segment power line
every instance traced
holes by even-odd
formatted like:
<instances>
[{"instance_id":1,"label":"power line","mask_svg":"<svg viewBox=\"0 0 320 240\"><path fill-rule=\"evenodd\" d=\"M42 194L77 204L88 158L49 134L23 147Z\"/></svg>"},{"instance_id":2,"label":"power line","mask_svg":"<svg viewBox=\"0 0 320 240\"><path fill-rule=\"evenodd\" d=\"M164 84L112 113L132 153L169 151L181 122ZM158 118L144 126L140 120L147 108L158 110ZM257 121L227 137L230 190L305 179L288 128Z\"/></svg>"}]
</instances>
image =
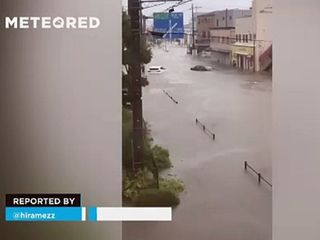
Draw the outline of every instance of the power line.
<instances>
[{"instance_id":1,"label":"power line","mask_svg":"<svg viewBox=\"0 0 320 240\"><path fill-rule=\"evenodd\" d=\"M246 41L236 41L237 39L238 38L224 37L225 39L229 39L230 41L233 40L236 42L243 43L254 42L252 41L261 42L273 42L269 40L256 39L248 40L248 42ZM157 36L159 36L166 34L164 32L150 31L148 31ZM202 38L201 36L201 40L209 40L209 41L213 38L221 38L224 36L212 36L209 38ZM192 33L188 33L184 32L185 33L177 32L172 32L173 36L174 34L181 35L192 35ZM225 44L227 44L226 42Z\"/></svg>"},{"instance_id":2,"label":"power line","mask_svg":"<svg viewBox=\"0 0 320 240\"><path fill-rule=\"evenodd\" d=\"M165 4L167 3L159 3L157 4L151 5L144 7L142 7L143 10L155 7L164 5Z\"/></svg>"},{"instance_id":3,"label":"power line","mask_svg":"<svg viewBox=\"0 0 320 240\"><path fill-rule=\"evenodd\" d=\"M175 8L190 2L194 0L186 0L181 2L180 2L169 7L164 10L165 11L167 11L173 8Z\"/></svg>"}]
</instances>

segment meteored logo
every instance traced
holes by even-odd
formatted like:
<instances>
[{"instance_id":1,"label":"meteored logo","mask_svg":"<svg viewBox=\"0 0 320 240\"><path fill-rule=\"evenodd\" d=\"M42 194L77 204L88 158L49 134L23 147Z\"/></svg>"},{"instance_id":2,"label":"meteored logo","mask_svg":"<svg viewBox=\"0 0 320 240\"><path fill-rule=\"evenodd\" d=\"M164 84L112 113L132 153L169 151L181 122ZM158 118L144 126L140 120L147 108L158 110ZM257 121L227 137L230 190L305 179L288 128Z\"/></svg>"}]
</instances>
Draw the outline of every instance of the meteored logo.
<instances>
[{"instance_id":1,"label":"meteored logo","mask_svg":"<svg viewBox=\"0 0 320 240\"><path fill-rule=\"evenodd\" d=\"M100 25L100 19L96 17L5 17L5 29L97 29Z\"/></svg>"}]
</instances>

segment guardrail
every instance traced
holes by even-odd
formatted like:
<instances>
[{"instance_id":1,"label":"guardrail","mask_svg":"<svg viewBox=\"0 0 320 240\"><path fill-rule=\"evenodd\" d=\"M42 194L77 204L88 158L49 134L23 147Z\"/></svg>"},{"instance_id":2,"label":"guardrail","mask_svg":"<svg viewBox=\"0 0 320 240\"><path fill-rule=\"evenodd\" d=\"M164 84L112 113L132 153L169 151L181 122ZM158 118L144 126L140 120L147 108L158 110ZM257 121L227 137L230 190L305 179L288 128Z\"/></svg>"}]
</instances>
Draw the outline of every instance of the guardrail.
<instances>
[{"instance_id":1,"label":"guardrail","mask_svg":"<svg viewBox=\"0 0 320 240\"><path fill-rule=\"evenodd\" d=\"M244 162L244 168L246 172L249 169L258 176L258 180L259 184L263 181L268 185L271 187L272 187L272 184L261 175L261 173L257 172L253 167L249 165L247 161Z\"/></svg>"},{"instance_id":2,"label":"guardrail","mask_svg":"<svg viewBox=\"0 0 320 240\"><path fill-rule=\"evenodd\" d=\"M163 91L174 103L178 104L178 101L173 98L167 91L163 90Z\"/></svg>"},{"instance_id":3,"label":"guardrail","mask_svg":"<svg viewBox=\"0 0 320 240\"><path fill-rule=\"evenodd\" d=\"M201 128L204 132L210 136L211 136L212 139L215 140L216 135L211 131L202 123L196 118L196 124L199 126L201 126Z\"/></svg>"}]
</instances>

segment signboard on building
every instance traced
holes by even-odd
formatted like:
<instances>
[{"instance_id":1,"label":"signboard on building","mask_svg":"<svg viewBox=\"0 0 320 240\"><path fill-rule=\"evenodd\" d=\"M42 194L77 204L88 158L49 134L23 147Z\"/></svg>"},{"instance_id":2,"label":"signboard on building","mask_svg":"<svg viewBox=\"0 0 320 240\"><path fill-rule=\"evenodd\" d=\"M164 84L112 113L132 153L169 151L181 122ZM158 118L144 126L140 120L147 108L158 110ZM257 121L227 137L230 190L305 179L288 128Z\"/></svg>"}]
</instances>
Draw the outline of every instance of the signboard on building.
<instances>
[{"instance_id":1,"label":"signboard on building","mask_svg":"<svg viewBox=\"0 0 320 240\"><path fill-rule=\"evenodd\" d=\"M254 47L252 46L240 46L234 45L233 44L232 49L233 54L244 55L249 56L253 56L254 52Z\"/></svg>"},{"instance_id":2,"label":"signboard on building","mask_svg":"<svg viewBox=\"0 0 320 240\"><path fill-rule=\"evenodd\" d=\"M181 12L170 12L172 13L164 12L157 12L159 13L154 13L153 18L154 16L154 27L153 31L156 32L160 33L164 33L163 38L166 39L179 39L184 38L184 28L183 13Z\"/></svg>"}]
</instances>

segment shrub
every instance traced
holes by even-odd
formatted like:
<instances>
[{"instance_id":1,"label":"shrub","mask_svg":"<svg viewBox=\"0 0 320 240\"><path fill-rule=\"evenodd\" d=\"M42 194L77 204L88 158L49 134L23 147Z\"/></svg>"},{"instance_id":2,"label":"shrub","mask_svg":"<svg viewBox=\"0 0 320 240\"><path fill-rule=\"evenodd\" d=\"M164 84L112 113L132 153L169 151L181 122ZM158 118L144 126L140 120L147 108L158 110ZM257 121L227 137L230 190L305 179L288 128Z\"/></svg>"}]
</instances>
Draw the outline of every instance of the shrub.
<instances>
[{"instance_id":1,"label":"shrub","mask_svg":"<svg viewBox=\"0 0 320 240\"><path fill-rule=\"evenodd\" d=\"M184 185L182 181L181 180L173 179L164 179L160 181L160 189L163 190L170 191L176 195L176 196L180 193L184 191Z\"/></svg>"},{"instance_id":2,"label":"shrub","mask_svg":"<svg viewBox=\"0 0 320 240\"><path fill-rule=\"evenodd\" d=\"M156 145L152 148L153 157L157 166L160 171L172 167L172 164L169 157L169 153L168 150L165 149L160 146Z\"/></svg>"},{"instance_id":3,"label":"shrub","mask_svg":"<svg viewBox=\"0 0 320 240\"><path fill-rule=\"evenodd\" d=\"M149 189L147 190L141 191L140 195L136 198L134 202L136 206L141 207L173 207L177 206L180 202L179 198L172 191L155 189Z\"/></svg>"},{"instance_id":4,"label":"shrub","mask_svg":"<svg viewBox=\"0 0 320 240\"><path fill-rule=\"evenodd\" d=\"M147 188L150 184L150 172L145 168L143 169L139 169L137 173L133 176L129 178L128 176L125 177L123 181L123 195L124 197L132 200L136 198L139 194L141 190Z\"/></svg>"}]
</instances>

